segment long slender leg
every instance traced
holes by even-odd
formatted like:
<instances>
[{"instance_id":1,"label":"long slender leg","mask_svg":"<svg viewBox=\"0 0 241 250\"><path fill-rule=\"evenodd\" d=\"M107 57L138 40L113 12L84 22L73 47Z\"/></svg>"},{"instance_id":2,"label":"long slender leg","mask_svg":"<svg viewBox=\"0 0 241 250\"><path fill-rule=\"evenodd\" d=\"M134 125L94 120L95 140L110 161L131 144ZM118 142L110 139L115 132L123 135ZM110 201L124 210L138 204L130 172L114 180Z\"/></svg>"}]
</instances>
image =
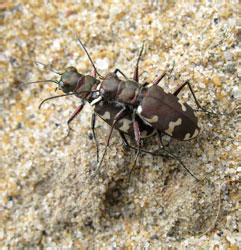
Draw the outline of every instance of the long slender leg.
<instances>
[{"instance_id":1,"label":"long slender leg","mask_svg":"<svg viewBox=\"0 0 241 250\"><path fill-rule=\"evenodd\" d=\"M68 132L65 138L65 139L70 135L70 131L74 131L75 130L71 128L70 124L76 116L80 113L83 108L85 104L84 102L79 106L78 106L74 113L72 115L67 122L68 128Z\"/></svg>"},{"instance_id":2,"label":"long slender leg","mask_svg":"<svg viewBox=\"0 0 241 250\"><path fill-rule=\"evenodd\" d=\"M91 127L93 135L94 141L96 146L96 150L97 164L99 161L99 149L97 140L95 132L96 116L95 112L94 114L93 112L91 122Z\"/></svg>"},{"instance_id":3,"label":"long slender leg","mask_svg":"<svg viewBox=\"0 0 241 250\"><path fill-rule=\"evenodd\" d=\"M164 77L166 75L165 71L163 74L156 79L153 83L153 85L157 85Z\"/></svg>"},{"instance_id":4,"label":"long slender leg","mask_svg":"<svg viewBox=\"0 0 241 250\"><path fill-rule=\"evenodd\" d=\"M136 80L134 81L139 82L139 62L141 58L144 48L144 40L142 46L142 47L139 54L136 65L134 73L133 80Z\"/></svg>"},{"instance_id":5,"label":"long slender leg","mask_svg":"<svg viewBox=\"0 0 241 250\"><path fill-rule=\"evenodd\" d=\"M69 119L67 122L68 125L72 122L75 117L80 113L83 108L85 104L83 102L81 105L77 107L77 108L73 114Z\"/></svg>"},{"instance_id":6,"label":"long slender leg","mask_svg":"<svg viewBox=\"0 0 241 250\"><path fill-rule=\"evenodd\" d=\"M120 130L119 133L123 141L124 145L124 146L129 147L130 146L124 134L124 132L123 134Z\"/></svg>"},{"instance_id":7,"label":"long slender leg","mask_svg":"<svg viewBox=\"0 0 241 250\"><path fill-rule=\"evenodd\" d=\"M140 131L139 124L137 120L136 119L136 110L134 110L132 116L132 120L134 127L135 138L137 143L137 145L140 149L141 144Z\"/></svg>"},{"instance_id":8,"label":"long slender leg","mask_svg":"<svg viewBox=\"0 0 241 250\"><path fill-rule=\"evenodd\" d=\"M113 122L108 138L107 142L107 146L109 146L109 144L113 130L116 123L126 115L126 109L125 107L119 111L114 118Z\"/></svg>"},{"instance_id":9,"label":"long slender leg","mask_svg":"<svg viewBox=\"0 0 241 250\"><path fill-rule=\"evenodd\" d=\"M198 108L204 112L209 114L218 115L225 115L223 114L217 114L213 112L207 110L202 107L198 101L195 95L190 83L188 82L190 81L187 81L182 84L174 91L173 95L177 96L183 88L187 85L188 85L189 89L190 90L193 97Z\"/></svg>"},{"instance_id":10,"label":"long slender leg","mask_svg":"<svg viewBox=\"0 0 241 250\"><path fill-rule=\"evenodd\" d=\"M173 66L169 72L167 73L165 72L160 76L156 79L155 80L153 83L153 85L157 85L166 75L171 73L172 72L174 68L175 63L174 61Z\"/></svg>"},{"instance_id":11,"label":"long slender leg","mask_svg":"<svg viewBox=\"0 0 241 250\"><path fill-rule=\"evenodd\" d=\"M124 142L124 146L125 146L131 149L138 150L138 147L135 147L129 144L125 136L122 132L119 131L119 133ZM140 152L141 152L153 155L154 156L169 157L169 156L161 154L157 153L159 154L152 152L148 151L141 148L140 147Z\"/></svg>"},{"instance_id":12,"label":"long slender leg","mask_svg":"<svg viewBox=\"0 0 241 250\"><path fill-rule=\"evenodd\" d=\"M144 85L143 83L142 87L146 87L149 83L148 82L144 82Z\"/></svg>"},{"instance_id":13,"label":"long slender leg","mask_svg":"<svg viewBox=\"0 0 241 250\"><path fill-rule=\"evenodd\" d=\"M127 77L120 69L116 68L114 71L115 74L119 72L125 79L129 79Z\"/></svg>"},{"instance_id":14,"label":"long slender leg","mask_svg":"<svg viewBox=\"0 0 241 250\"><path fill-rule=\"evenodd\" d=\"M164 146L162 140L162 136L160 131L156 130L158 141L158 143L160 147L160 149L164 149Z\"/></svg>"},{"instance_id":15,"label":"long slender leg","mask_svg":"<svg viewBox=\"0 0 241 250\"><path fill-rule=\"evenodd\" d=\"M141 142L140 133L139 124L137 120L136 119L136 111L134 110L132 114L132 120L134 127L135 138L137 143L138 149L137 147L137 152L135 156L134 162L130 172L129 173L127 184L129 183L131 175L136 165L136 162L138 157L140 153Z\"/></svg>"},{"instance_id":16,"label":"long slender leg","mask_svg":"<svg viewBox=\"0 0 241 250\"><path fill-rule=\"evenodd\" d=\"M126 108L121 109L119 112L118 112L114 118L113 124L112 124L110 132L108 138L107 142L105 146L104 152L99 163L95 172L96 173L98 172L100 168L103 161L105 155L107 151L107 149L109 146L110 141L114 127L116 123L126 115Z\"/></svg>"},{"instance_id":17,"label":"long slender leg","mask_svg":"<svg viewBox=\"0 0 241 250\"><path fill-rule=\"evenodd\" d=\"M176 159L187 172L194 178L198 181L200 180L188 169L180 159L180 158L168 151L164 148L161 137L161 132L157 131L156 132L157 136L159 145L160 145L161 150L165 151L168 155L174 159Z\"/></svg>"},{"instance_id":18,"label":"long slender leg","mask_svg":"<svg viewBox=\"0 0 241 250\"><path fill-rule=\"evenodd\" d=\"M189 87L193 95L195 96L191 87L188 81L187 81L183 83L179 86L177 88L174 92L173 95L177 96L184 87L188 84L189 84ZM196 97L193 98L196 100Z\"/></svg>"},{"instance_id":19,"label":"long slender leg","mask_svg":"<svg viewBox=\"0 0 241 250\"><path fill-rule=\"evenodd\" d=\"M70 126L70 124L76 116L80 113L83 108L85 104L84 102L79 106L77 108L73 114L69 119L67 122L67 123L69 130L73 130Z\"/></svg>"}]
</instances>

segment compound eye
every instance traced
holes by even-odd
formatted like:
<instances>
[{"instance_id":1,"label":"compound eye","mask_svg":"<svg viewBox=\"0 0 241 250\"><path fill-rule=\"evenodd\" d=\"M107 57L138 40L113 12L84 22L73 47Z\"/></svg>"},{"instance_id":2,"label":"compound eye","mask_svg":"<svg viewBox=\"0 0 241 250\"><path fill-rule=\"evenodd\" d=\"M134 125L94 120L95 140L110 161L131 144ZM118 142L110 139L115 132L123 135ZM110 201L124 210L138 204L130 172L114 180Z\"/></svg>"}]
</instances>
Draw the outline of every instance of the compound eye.
<instances>
[{"instance_id":1,"label":"compound eye","mask_svg":"<svg viewBox=\"0 0 241 250\"><path fill-rule=\"evenodd\" d=\"M64 93L69 93L71 90L70 84L66 83L61 80L59 83L60 88L61 88Z\"/></svg>"},{"instance_id":2,"label":"compound eye","mask_svg":"<svg viewBox=\"0 0 241 250\"><path fill-rule=\"evenodd\" d=\"M64 88L66 84L62 81L60 81L59 84L60 87L63 88Z\"/></svg>"}]
</instances>

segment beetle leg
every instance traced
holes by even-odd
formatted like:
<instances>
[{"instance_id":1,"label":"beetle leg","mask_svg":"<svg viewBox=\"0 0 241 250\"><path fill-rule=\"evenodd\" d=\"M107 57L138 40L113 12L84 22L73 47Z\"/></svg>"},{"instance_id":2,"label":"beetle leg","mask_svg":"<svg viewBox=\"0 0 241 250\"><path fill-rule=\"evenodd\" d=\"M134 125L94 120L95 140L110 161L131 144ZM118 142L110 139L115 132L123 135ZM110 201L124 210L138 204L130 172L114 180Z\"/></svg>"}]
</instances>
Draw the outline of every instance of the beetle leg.
<instances>
[{"instance_id":1,"label":"beetle leg","mask_svg":"<svg viewBox=\"0 0 241 250\"><path fill-rule=\"evenodd\" d=\"M116 123L126 115L126 109L125 107L123 108L118 112L114 118L110 133L107 141L107 146L109 146L109 144L113 130Z\"/></svg>"},{"instance_id":2,"label":"beetle leg","mask_svg":"<svg viewBox=\"0 0 241 250\"><path fill-rule=\"evenodd\" d=\"M124 134L124 132L123 134L120 130L119 133L123 141L124 146L127 147L131 147L128 142Z\"/></svg>"},{"instance_id":3,"label":"beetle leg","mask_svg":"<svg viewBox=\"0 0 241 250\"><path fill-rule=\"evenodd\" d=\"M183 88L184 87L188 84L189 84L189 88L194 97L194 98L196 102L196 98L192 89L189 82L187 81L183 83L179 86L178 87L174 92L173 95L177 96L179 93Z\"/></svg>"},{"instance_id":4,"label":"beetle leg","mask_svg":"<svg viewBox=\"0 0 241 250\"><path fill-rule=\"evenodd\" d=\"M153 82L153 85L157 85L164 77L166 75L172 74L170 73L173 71L175 64L175 60L173 63L173 67L171 69L168 73L165 72L160 76Z\"/></svg>"},{"instance_id":5,"label":"beetle leg","mask_svg":"<svg viewBox=\"0 0 241 250\"><path fill-rule=\"evenodd\" d=\"M113 130L116 123L126 115L126 111L127 111L125 107L123 108L115 115L108 138L107 142L105 146L104 152L99 163L98 164L97 168L95 172L96 173L98 172L103 161L105 155L107 151L107 149L109 146L109 144Z\"/></svg>"},{"instance_id":6,"label":"beetle leg","mask_svg":"<svg viewBox=\"0 0 241 250\"><path fill-rule=\"evenodd\" d=\"M114 71L115 75L116 74L119 72L127 81L128 78L127 77L120 69L116 68Z\"/></svg>"},{"instance_id":7,"label":"beetle leg","mask_svg":"<svg viewBox=\"0 0 241 250\"><path fill-rule=\"evenodd\" d=\"M166 74L165 72L160 76L151 84L156 85L164 78L164 77Z\"/></svg>"},{"instance_id":8,"label":"beetle leg","mask_svg":"<svg viewBox=\"0 0 241 250\"><path fill-rule=\"evenodd\" d=\"M162 140L162 136L161 131L156 130L156 132L158 136L157 135L159 145L161 149L164 149L164 146Z\"/></svg>"},{"instance_id":9,"label":"beetle leg","mask_svg":"<svg viewBox=\"0 0 241 250\"><path fill-rule=\"evenodd\" d=\"M134 126L134 131L135 137L137 144L138 148L139 147L141 146L141 142L140 133L139 124L137 120L136 119L136 110L135 110L132 115L132 119Z\"/></svg>"},{"instance_id":10,"label":"beetle leg","mask_svg":"<svg viewBox=\"0 0 241 250\"><path fill-rule=\"evenodd\" d=\"M132 168L131 169L128 175L127 186L128 186L130 181L131 175L133 171L135 168L137 159L139 155L140 151L140 147L138 147L137 153L136 153Z\"/></svg>"},{"instance_id":11,"label":"beetle leg","mask_svg":"<svg viewBox=\"0 0 241 250\"><path fill-rule=\"evenodd\" d=\"M85 104L83 102L81 105L77 107L77 108L70 118L68 119L67 123L70 129L70 124L76 116L80 113L83 108Z\"/></svg>"},{"instance_id":12,"label":"beetle leg","mask_svg":"<svg viewBox=\"0 0 241 250\"><path fill-rule=\"evenodd\" d=\"M149 83L145 81L143 85L142 86L143 88L147 86Z\"/></svg>"},{"instance_id":13,"label":"beetle leg","mask_svg":"<svg viewBox=\"0 0 241 250\"><path fill-rule=\"evenodd\" d=\"M97 72L96 68L94 68L93 73L93 77L96 78Z\"/></svg>"},{"instance_id":14,"label":"beetle leg","mask_svg":"<svg viewBox=\"0 0 241 250\"><path fill-rule=\"evenodd\" d=\"M142 47L139 54L136 65L134 73L133 80L136 80L134 81L139 82L139 71L138 73L139 69L139 62L141 58L144 48L144 40L142 46Z\"/></svg>"},{"instance_id":15,"label":"beetle leg","mask_svg":"<svg viewBox=\"0 0 241 250\"><path fill-rule=\"evenodd\" d=\"M119 133L124 142L124 146L125 146L131 149L138 150L138 148L134 146L131 146L128 142L124 134L125 133L123 133L119 131ZM140 152L141 152L153 155L154 156L156 156L169 157L169 156L161 154L156 154L158 153L148 151L141 148L140 147Z\"/></svg>"},{"instance_id":16,"label":"beetle leg","mask_svg":"<svg viewBox=\"0 0 241 250\"><path fill-rule=\"evenodd\" d=\"M68 128L68 133L66 137L68 137L71 130L73 130L70 125L70 124L76 116L80 113L83 108L85 104L84 101L80 106L79 105L73 114L69 119L67 122Z\"/></svg>"},{"instance_id":17,"label":"beetle leg","mask_svg":"<svg viewBox=\"0 0 241 250\"><path fill-rule=\"evenodd\" d=\"M187 85L188 85L189 89L190 90L193 97L198 108L204 112L208 114L219 115L225 115L223 114L218 114L207 110L202 107L198 101L195 95L190 83L188 82L190 81L187 81L185 82L178 87L173 94L173 95L177 96L183 88Z\"/></svg>"},{"instance_id":18,"label":"beetle leg","mask_svg":"<svg viewBox=\"0 0 241 250\"><path fill-rule=\"evenodd\" d=\"M185 166L185 165L178 156L175 155L170 152L164 148L163 143L162 145L161 132L157 131L156 131L157 133L158 141L160 145L161 149L162 150L166 152L170 157L178 161L185 170L194 178L198 181L200 180Z\"/></svg>"},{"instance_id":19,"label":"beetle leg","mask_svg":"<svg viewBox=\"0 0 241 250\"><path fill-rule=\"evenodd\" d=\"M140 149L140 147L137 148L130 145L129 144L125 136L122 132L119 131L120 135L124 142L124 144L125 146L130 148L133 149L137 150L137 153L134 160L133 166L130 172L129 173L127 183L128 186L129 184L130 178L132 173L135 166L136 161L140 151L147 153L149 153L153 155L153 153L151 152Z\"/></svg>"},{"instance_id":20,"label":"beetle leg","mask_svg":"<svg viewBox=\"0 0 241 250\"><path fill-rule=\"evenodd\" d=\"M97 140L95 132L96 115L94 112L92 115L91 123L91 127L93 135L94 141L96 146L97 162L98 164L99 160L99 149Z\"/></svg>"},{"instance_id":21,"label":"beetle leg","mask_svg":"<svg viewBox=\"0 0 241 250\"><path fill-rule=\"evenodd\" d=\"M138 146L136 156L135 154L135 158L133 164L133 165L129 173L128 178L127 185L129 184L130 178L133 171L136 165L136 162L140 152L141 142L140 133L139 124L137 120L136 119L136 110L134 110L132 114L132 118L134 126L135 140L136 138L137 146Z\"/></svg>"}]
</instances>

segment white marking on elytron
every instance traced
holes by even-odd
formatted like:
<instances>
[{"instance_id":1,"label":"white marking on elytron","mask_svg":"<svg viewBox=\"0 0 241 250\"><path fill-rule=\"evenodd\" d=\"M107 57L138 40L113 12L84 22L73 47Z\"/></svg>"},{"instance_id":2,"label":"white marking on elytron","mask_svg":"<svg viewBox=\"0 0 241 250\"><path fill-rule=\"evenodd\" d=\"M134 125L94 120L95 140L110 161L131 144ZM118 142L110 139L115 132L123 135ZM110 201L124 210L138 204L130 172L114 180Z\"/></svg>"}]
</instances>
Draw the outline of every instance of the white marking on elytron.
<instances>
[{"instance_id":1,"label":"white marking on elytron","mask_svg":"<svg viewBox=\"0 0 241 250\"><path fill-rule=\"evenodd\" d=\"M186 112L185 111L187 110L183 102L179 99L178 98L178 103L181 105L182 111Z\"/></svg>"},{"instance_id":2,"label":"white marking on elytron","mask_svg":"<svg viewBox=\"0 0 241 250\"><path fill-rule=\"evenodd\" d=\"M145 120L150 123L156 123L158 121L158 117L159 116L155 115L151 118L147 118L142 116L144 120Z\"/></svg>"},{"instance_id":3,"label":"white marking on elytron","mask_svg":"<svg viewBox=\"0 0 241 250\"><path fill-rule=\"evenodd\" d=\"M199 129L200 131L200 122L196 115L194 113L194 115L197 119L197 126Z\"/></svg>"},{"instance_id":4,"label":"white marking on elytron","mask_svg":"<svg viewBox=\"0 0 241 250\"><path fill-rule=\"evenodd\" d=\"M139 106L138 105L137 112L143 119L149 123L155 123L158 121L158 117L159 116L155 115L151 118L147 118L141 115L142 109L142 108L143 107Z\"/></svg>"},{"instance_id":5,"label":"white marking on elytron","mask_svg":"<svg viewBox=\"0 0 241 250\"><path fill-rule=\"evenodd\" d=\"M189 140L196 137L199 133L199 130L197 129L195 129L194 133L191 137L190 134L191 133L187 133L184 138L183 140Z\"/></svg>"},{"instance_id":6,"label":"white marking on elytron","mask_svg":"<svg viewBox=\"0 0 241 250\"><path fill-rule=\"evenodd\" d=\"M120 130L125 132L128 133L128 131L130 128L130 124L132 124L132 121L127 119L122 119L123 124L122 125L119 129Z\"/></svg>"},{"instance_id":7,"label":"white marking on elytron","mask_svg":"<svg viewBox=\"0 0 241 250\"><path fill-rule=\"evenodd\" d=\"M197 130L196 128L195 131L192 137L190 138L196 138L194 137L198 136L199 132L198 128Z\"/></svg>"},{"instance_id":8,"label":"white marking on elytron","mask_svg":"<svg viewBox=\"0 0 241 250\"><path fill-rule=\"evenodd\" d=\"M100 95L97 99L93 100L90 104L92 106L96 104L98 102L102 100L102 97Z\"/></svg>"},{"instance_id":9,"label":"white marking on elytron","mask_svg":"<svg viewBox=\"0 0 241 250\"><path fill-rule=\"evenodd\" d=\"M190 133L187 133L184 138L183 140L189 140L190 138Z\"/></svg>"},{"instance_id":10,"label":"white marking on elytron","mask_svg":"<svg viewBox=\"0 0 241 250\"><path fill-rule=\"evenodd\" d=\"M98 114L105 120L110 120L110 112L107 111L103 114L105 115L102 115Z\"/></svg>"},{"instance_id":11,"label":"white marking on elytron","mask_svg":"<svg viewBox=\"0 0 241 250\"><path fill-rule=\"evenodd\" d=\"M169 123L169 127L166 131L165 129L165 133L167 133L167 134L172 136L173 130L174 132L175 127L181 125L182 121L181 117L180 119L179 117L176 122L171 122Z\"/></svg>"}]
</instances>

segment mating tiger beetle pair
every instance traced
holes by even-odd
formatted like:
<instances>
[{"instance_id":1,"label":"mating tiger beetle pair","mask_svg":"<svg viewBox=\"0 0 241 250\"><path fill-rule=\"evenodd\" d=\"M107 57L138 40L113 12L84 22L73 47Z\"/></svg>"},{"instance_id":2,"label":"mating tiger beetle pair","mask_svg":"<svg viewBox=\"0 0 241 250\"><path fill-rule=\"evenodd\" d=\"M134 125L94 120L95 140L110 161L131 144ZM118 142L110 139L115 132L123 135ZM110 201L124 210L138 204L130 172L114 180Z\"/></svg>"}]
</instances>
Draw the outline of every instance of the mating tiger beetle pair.
<instances>
[{"instance_id":1,"label":"mating tiger beetle pair","mask_svg":"<svg viewBox=\"0 0 241 250\"><path fill-rule=\"evenodd\" d=\"M88 52L76 33L77 39L87 55L94 70L92 76L79 73L76 68L72 66L67 68L64 73L55 72L61 76L60 80L42 80L34 82L23 83L21 86L29 84L44 82L53 82L58 85L58 89L62 90L65 94L48 98L41 102L40 107L48 100L65 96L74 95L81 99L81 103L67 122L69 126L71 122L81 111L87 102L94 106L94 113L92 114L91 127L97 150L97 161L98 165L96 171L97 172L101 166L112 136L113 129L117 129L126 146L137 151L132 170L135 166L136 160L140 152L151 153L149 154L162 156L162 154L156 154L146 150L141 147L141 140L151 136L156 136L161 150L168 156L177 160L194 178L198 180L184 164L179 157L166 150L162 142L162 136L167 135L175 139L182 141L190 140L198 136L200 132L198 125L198 119L193 110L188 104L182 102L177 96L186 85L191 92L198 109L209 114L216 114L202 108L198 101L190 84L188 81L184 82L175 90L173 94L166 93L158 84L166 74L164 73L158 77L150 84L146 82L140 86L139 81L139 64L144 48L144 41L135 67L133 79L127 78L125 74L118 68L104 77L99 74ZM96 114L111 126L111 127L102 157L99 160L99 151L95 133L95 128ZM130 145L126 139L126 135L135 138L137 146ZM123 79L118 78L118 74L122 75Z\"/></svg>"}]
</instances>

